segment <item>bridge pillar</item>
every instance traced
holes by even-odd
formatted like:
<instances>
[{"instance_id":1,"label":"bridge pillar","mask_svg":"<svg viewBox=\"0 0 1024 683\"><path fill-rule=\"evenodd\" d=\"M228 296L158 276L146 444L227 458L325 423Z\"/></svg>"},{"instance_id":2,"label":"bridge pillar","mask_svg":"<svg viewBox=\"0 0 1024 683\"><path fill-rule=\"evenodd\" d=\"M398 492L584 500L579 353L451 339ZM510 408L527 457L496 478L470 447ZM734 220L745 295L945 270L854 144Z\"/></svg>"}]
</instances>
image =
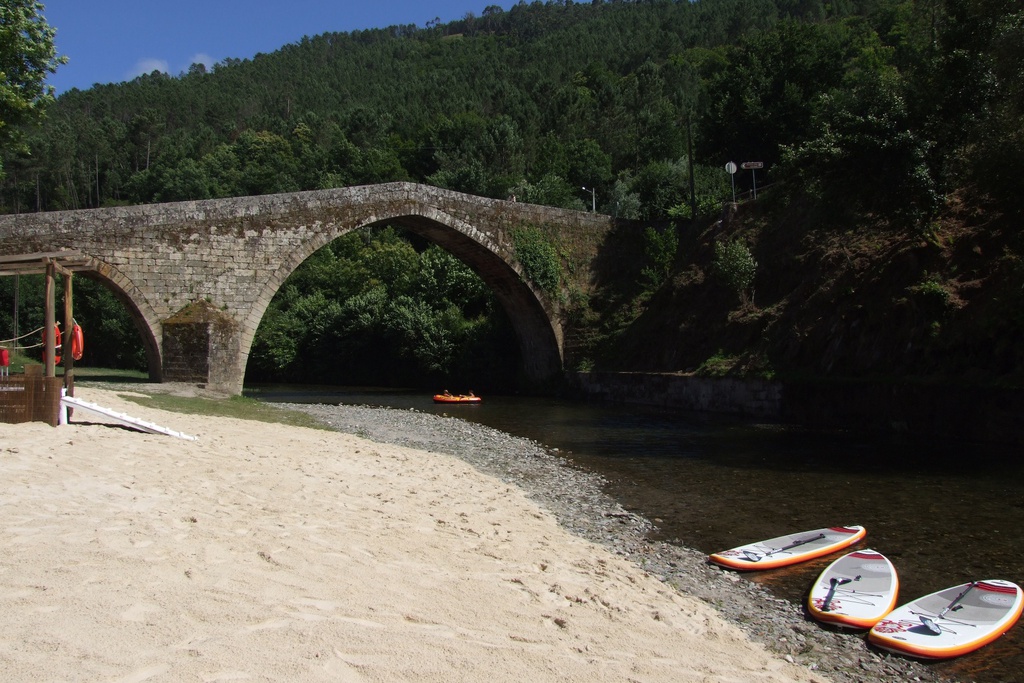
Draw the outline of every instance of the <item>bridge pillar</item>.
<instances>
[{"instance_id":1,"label":"bridge pillar","mask_svg":"<svg viewBox=\"0 0 1024 683\"><path fill-rule=\"evenodd\" d=\"M244 378L244 367L240 367L240 326L228 315L205 300L199 300L188 305L162 323L163 334L162 345L163 352L162 375L164 381L195 383L233 393L240 393Z\"/></svg>"}]
</instances>

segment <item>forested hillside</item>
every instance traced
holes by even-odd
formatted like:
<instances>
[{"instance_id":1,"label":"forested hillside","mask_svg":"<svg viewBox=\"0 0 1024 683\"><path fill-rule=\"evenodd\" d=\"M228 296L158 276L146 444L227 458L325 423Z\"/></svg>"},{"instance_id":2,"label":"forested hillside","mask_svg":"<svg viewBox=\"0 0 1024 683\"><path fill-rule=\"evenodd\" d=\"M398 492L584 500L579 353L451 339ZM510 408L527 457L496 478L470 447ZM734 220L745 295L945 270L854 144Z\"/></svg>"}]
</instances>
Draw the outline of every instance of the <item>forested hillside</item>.
<instances>
[{"instance_id":1,"label":"forested hillside","mask_svg":"<svg viewBox=\"0 0 1024 683\"><path fill-rule=\"evenodd\" d=\"M586 293L566 293L573 329L571 360L577 367L710 371L722 357L731 371L885 374L959 372L951 360L969 352L985 381L1021 373L1024 314L1020 227L1024 149L1024 14L1018 0L675 0L571 2L553 0L488 8L459 22L318 35L247 60L230 60L173 77L158 73L59 96L43 126L24 131L25 147L0 150L5 175L0 182L0 209L12 213L292 191L406 179L491 197L601 211L629 219L676 222L673 230L637 231L645 257L635 262L635 276ZM752 190L752 172L725 173L727 161L763 163L756 180L762 196L724 223L716 223L733 194ZM280 326L280 316L292 316L289 334L304 335L295 307L313 291L291 291L291 301L276 301L263 327ZM288 368L262 327L255 357L270 377ZM480 315L492 316L479 330L501 328L487 305L469 303L461 328ZM891 353L908 344L926 348L930 362ZM987 363L978 346L994 343L1002 349L999 364ZM864 327L885 338L838 345L836 335L861 338ZM856 310L863 328L849 323Z\"/></svg>"}]
</instances>

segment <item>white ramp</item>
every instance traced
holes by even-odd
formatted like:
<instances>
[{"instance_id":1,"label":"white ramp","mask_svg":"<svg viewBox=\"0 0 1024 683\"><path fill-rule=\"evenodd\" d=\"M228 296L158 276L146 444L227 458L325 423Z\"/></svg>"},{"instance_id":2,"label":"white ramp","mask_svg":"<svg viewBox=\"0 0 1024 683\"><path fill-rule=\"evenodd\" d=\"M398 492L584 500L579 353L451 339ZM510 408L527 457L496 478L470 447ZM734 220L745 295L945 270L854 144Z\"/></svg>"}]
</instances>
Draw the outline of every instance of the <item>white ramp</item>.
<instances>
[{"instance_id":1,"label":"white ramp","mask_svg":"<svg viewBox=\"0 0 1024 683\"><path fill-rule=\"evenodd\" d=\"M69 396L62 396L61 401L62 424L66 422L65 413L66 408L72 408L113 420L124 426L150 433L157 433L193 441L199 438L194 436L160 426L113 410L102 406Z\"/></svg>"}]
</instances>

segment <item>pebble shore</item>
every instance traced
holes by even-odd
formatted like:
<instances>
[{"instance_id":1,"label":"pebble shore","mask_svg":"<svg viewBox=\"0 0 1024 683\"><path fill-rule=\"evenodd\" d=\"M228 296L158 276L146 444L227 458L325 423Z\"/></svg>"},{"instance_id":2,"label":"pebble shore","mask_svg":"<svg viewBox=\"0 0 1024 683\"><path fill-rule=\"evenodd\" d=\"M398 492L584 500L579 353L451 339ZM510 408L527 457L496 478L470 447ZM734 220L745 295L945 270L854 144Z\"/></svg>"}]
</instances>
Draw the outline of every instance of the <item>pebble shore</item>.
<instances>
[{"instance_id":1,"label":"pebble shore","mask_svg":"<svg viewBox=\"0 0 1024 683\"><path fill-rule=\"evenodd\" d=\"M940 677L920 662L883 653L869 647L862 633L846 633L821 625L804 614L802 607L780 598L735 572L720 569L708 562L705 554L679 545L649 540L653 522L625 509L605 493L602 478L573 466L555 450L545 449L541 444L461 419L413 411L361 406L275 404L284 408L305 412L331 428L379 442L454 455L481 471L526 491L529 497L554 515L562 527L580 537L605 546L682 592L705 601L752 638L787 660L809 668L838 683L904 683L915 680L924 683L949 683L951 679Z\"/></svg>"}]
</instances>

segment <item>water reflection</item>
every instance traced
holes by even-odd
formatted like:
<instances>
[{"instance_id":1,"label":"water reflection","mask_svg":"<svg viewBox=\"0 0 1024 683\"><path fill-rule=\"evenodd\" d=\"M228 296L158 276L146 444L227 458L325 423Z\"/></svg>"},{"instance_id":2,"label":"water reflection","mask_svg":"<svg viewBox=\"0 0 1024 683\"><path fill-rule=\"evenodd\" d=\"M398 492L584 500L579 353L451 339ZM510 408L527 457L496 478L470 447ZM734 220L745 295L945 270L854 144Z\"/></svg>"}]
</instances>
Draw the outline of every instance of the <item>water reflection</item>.
<instances>
[{"instance_id":1,"label":"water reflection","mask_svg":"<svg viewBox=\"0 0 1024 683\"><path fill-rule=\"evenodd\" d=\"M862 524L869 532L862 546L886 553L896 566L901 580L900 602L974 579L1003 578L1024 585L1024 468L1016 449L905 438L875 439L856 434L823 434L800 429L630 407L517 397L485 397L481 405L452 406L434 405L429 396L416 392L266 386L246 393L268 401L376 405L453 415L532 439L559 450L577 465L601 474L608 482L608 494L657 523L656 539L678 542L707 553L790 532L832 525ZM1020 680L1017 672L1024 667L1024 624L1019 624L1004 638L974 654L933 665L940 674L989 683ZM782 597L801 603L815 577L834 556L788 568L746 575Z\"/></svg>"}]
</instances>

